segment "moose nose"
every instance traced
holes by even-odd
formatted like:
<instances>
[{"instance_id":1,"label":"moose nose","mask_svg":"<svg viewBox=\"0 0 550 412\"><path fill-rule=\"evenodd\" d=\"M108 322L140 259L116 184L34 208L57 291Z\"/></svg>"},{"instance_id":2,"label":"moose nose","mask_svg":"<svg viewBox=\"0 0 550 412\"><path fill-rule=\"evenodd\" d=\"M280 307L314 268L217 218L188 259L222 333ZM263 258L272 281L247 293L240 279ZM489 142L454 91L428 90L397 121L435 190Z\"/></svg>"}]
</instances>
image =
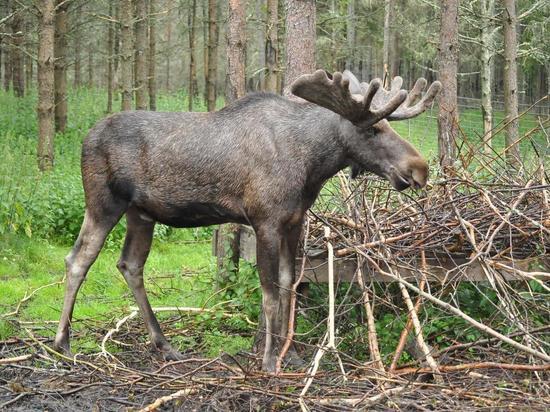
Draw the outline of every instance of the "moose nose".
<instances>
[{"instance_id":1,"label":"moose nose","mask_svg":"<svg viewBox=\"0 0 550 412\"><path fill-rule=\"evenodd\" d=\"M414 188L422 188L426 186L428 178L429 172L429 167L426 161L421 157L416 157L411 159L408 166L409 174L411 181L411 186Z\"/></svg>"}]
</instances>

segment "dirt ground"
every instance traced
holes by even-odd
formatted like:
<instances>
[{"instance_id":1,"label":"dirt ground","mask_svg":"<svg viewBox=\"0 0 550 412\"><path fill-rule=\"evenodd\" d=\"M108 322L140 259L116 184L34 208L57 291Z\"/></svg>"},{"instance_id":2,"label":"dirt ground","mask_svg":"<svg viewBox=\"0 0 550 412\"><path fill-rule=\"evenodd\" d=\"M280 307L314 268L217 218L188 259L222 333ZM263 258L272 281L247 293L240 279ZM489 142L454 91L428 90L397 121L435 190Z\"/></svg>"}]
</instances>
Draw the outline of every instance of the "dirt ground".
<instances>
[{"instance_id":1,"label":"dirt ground","mask_svg":"<svg viewBox=\"0 0 550 412\"><path fill-rule=\"evenodd\" d=\"M548 369L544 372L507 370L496 367L442 373L440 383L436 383L431 373L411 373L398 376L380 373L341 354L346 375L345 381L332 354L326 354L306 394L300 397L307 378L307 367L294 371L288 370L276 377L259 372L259 360L250 354L224 355L211 360L193 352L186 353L183 361L166 363L156 358L144 344L136 344L113 356L105 353L77 356L75 361L63 360L49 350L50 340L27 337L0 342L0 409L14 411L129 411L148 410L171 411L286 411L303 410L324 411L363 410L451 411L478 410L548 410L550 399ZM464 363L463 354L457 353L444 361L454 364ZM304 359L313 359L313 353L303 353ZM515 359L515 363L522 363L521 359Z\"/></svg>"}]
</instances>

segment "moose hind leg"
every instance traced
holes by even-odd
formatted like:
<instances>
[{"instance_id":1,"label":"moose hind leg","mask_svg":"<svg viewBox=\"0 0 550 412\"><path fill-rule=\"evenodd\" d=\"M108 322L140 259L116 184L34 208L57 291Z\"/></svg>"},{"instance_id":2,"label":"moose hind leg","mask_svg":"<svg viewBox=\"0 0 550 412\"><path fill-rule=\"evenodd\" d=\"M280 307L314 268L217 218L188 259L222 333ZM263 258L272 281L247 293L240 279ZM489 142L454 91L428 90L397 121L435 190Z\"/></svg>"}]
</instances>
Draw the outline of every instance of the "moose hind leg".
<instances>
[{"instance_id":1,"label":"moose hind leg","mask_svg":"<svg viewBox=\"0 0 550 412\"><path fill-rule=\"evenodd\" d=\"M157 320L149 302L144 286L143 275L143 269L151 247L154 228L155 223L141 218L136 210L131 208L127 212L126 216L127 220L127 232L125 241L121 256L117 266L127 282L133 294L142 315L153 346L157 350L161 353L165 360L177 360L182 358L181 354L173 349L165 337Z\"/></svg>"},{"instance_id":2,"label":"moose hind leg","mask_svg":"<svg viewBox=\"0 0 550 412\"><path fill-rule=\"evenodd\" d=\"M66 272L65 290L63 307L61 316L53 346L57 350L67 355L70 355L70 325L74 308L76 297L90 267L96 259L108 234L121 217L123 211L122 208L117 208L99 218L97 216L100 214L95 214L86 209L84 218L80 233L69 255L65 258Z\"/></svg>"},{"instance_id":3,"label":"moose hind leg","mask_svg":"<svg viewBox=\"0 0 550 412\"><path fill-rule=\"evenodd\" d=\"M280 331L279 306L279 296L278 277L279 261L280 235L277 230L267 226L256 231L257 239L257 255L258 267L263 295L263 308L265 316L265 327L266 331L265 344L262 367L266 371L272 373L276 373L276 355L277 351L278 335Z\"/></svg>"}]
</instances>

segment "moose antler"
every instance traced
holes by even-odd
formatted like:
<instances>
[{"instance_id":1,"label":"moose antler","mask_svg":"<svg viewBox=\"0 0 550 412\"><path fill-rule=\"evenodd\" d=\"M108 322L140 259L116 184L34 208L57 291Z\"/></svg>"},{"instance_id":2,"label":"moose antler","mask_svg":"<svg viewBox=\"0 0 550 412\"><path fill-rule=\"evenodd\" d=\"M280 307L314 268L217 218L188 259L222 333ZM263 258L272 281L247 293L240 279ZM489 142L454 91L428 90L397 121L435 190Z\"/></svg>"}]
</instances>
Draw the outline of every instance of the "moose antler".
<instances>
[{"instance_id":1,"label":"moose antler","mask_svg":"<svg viewBox=\"0 0 550 412\"><path fill-rule=\"evenodd\" d=\"M428 108L442 85L438 82L434 82L424 97L416 105L412 104L417 100L426 84L425 79L419 79L410 93L400 89L403 81L400 77L394 78L390 92L382 89L380 79L375 79L368 83L360 83L354 75L347 70L343 73L335 72L332 76L323 70L318 70L312 74L303 75L296 79L291 86L292 93L297 96L335 112L360 127L369 127L383 119L392 120L404 120L418 115Z\"/></svg>"},{"instance_id":2,"label":"moose antler","mask_svg":"<svg viewBox=\"0 0 550 412\"><path fill-rule=\"evenodd\" d=\"M292 93L297 96L335 112L359 126L369 127L386 117L400 106L407 97L406 91L400 91L389 99L387 103L373 110L371 104L375 95L382 85L378 79L373 80L367 87L364 94L358 95L352 95L349 86L349 80L337 71L329 78L325 70L318 70L312 74L302 75L292 83L291 88Z\"/></svg>"},{"instance_id":3,"label":"moose antler","mask_svg":"<svg viewBox=\"0 0 550 412\"><path fill-rule=\"evenodd\" d=\"M427 81L423 78L419 78L412 89L408 94L407 99L394 111L390 115L385 118L390 121L410 119L419 115L430 107L435 97L441 89L441 83L438 81L433 82L424 96L422 96L422 92L427 85ZM373 105L378 107L387 104L387 102L392 100L395 95L401 92L401 87L404 81L399 75L392 80L389 92L380 87L373 99ZM368 90L369 84L365 82L361 83L361 90ZM421 98L415 105L415 103L421 96Z\"/></svg>"}]
</instances>

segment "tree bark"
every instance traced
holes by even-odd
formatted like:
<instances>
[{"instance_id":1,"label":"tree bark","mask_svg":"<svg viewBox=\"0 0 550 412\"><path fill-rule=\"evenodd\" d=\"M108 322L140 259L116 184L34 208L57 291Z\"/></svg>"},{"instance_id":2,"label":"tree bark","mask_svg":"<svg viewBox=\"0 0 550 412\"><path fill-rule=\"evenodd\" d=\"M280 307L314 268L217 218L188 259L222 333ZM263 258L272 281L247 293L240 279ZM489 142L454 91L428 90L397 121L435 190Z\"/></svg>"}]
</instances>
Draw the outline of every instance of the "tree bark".
<instances>
[{"instance_id":1,"label":"tree bark","mask_svg":"<svg viewBox=\"0 0 550 412\"><path fill-rule=\"evenodd\" d=\"M245 81L245 53L246 35L245 31L246 25L244 10L244 5L242 0L229 0L229 14L227 36L227 86L226 96L229 103L234 101L244 96L246 92Z\"/></svg>"},{"instance_id":2,"label":"tree bark","mask_svg":"<svg viewBox=\"0 0 550 412\"><path fill-rule=\"evenodd\" d=\"M482 19L480 38L482 46L481 49L481 73L480 77L481 83L481 105L484 127L484 148L487 153L491 153L492 149L493 110L492 105L492 88L493 66L493 61L495 42L495 29L492 20L494 18L495 0L481 0L480 3Z\"/></svg>"},{"instance_id":3,"label":"tree bark","mask_svg":"<svg viewBox=\"0 0 550 412\"><path fill-rule=\"evenodd\" d=\"M168 18L166 24L166 47L169 51L164 54L166 55L165 80L165 88L168 92L170 89L170 82L171 54L171 50L170 52L171 45L172 23L170 18Z\"/></svg>"},{"instance_id":4,"label":"tree bark","mask_svg":"<svg viewBox=\"0 0 550 412\"><path fill-rule=\"evenodd\" d=\"M73 84L74 88L78 88L82 85L81 76L81 30L75 30L74 33L74 75ZM79 27L78 17L78 14L74 14L75 18L74 27Z\"/></svg>"},{"instance_id":5,"label":"tree bark","mask_svg":"<svg viewBox=\"0 0 550 412\"><path fill-rule=\"evenodd\" d=\"M149 110L156 111L156 94L157 90L156 79L156 15L155 17L156 7L155 0L149 0L149 53L148 76L149 100Z\"/></svg>"},{"instance_id":6,"label":"tree bark","mask_svg":"<svg viewBox=\"0 0 550 412\"><path fill-rule=\"evenodd\" d=\"M196 0L191 0L190 5L190 9L188 15L188 28L189 30L188 34L189 44L189 68L188 91L188 111L193 111L193 103L196 96L197 85L196 82L196 62L195 64L196 56L195 39L196 5Z\"/></svg>"},{"instance_id":7,"label":"tree bark","mask_svg":"<svg viewBox=\"0 0 550 412\"><path fill-rule=\"evenodd\" d=\"M229 0L229 15L227 33L227 80L226 101L230 103L244 96L246 92L245 85L245 41L246 43L245 31L246 25L244 11L244 5L242 0ZM240 225L236 224L228 224L220 226L217 236L217 246L222 253L218 257L218 287L227 282L227 277L230 272L238 272L238 264L240 256Z\"/></svg>"},{"instance_id":8,"label":"tree bark","mask_svg":"<svg viewBox=\"0 0 550 412\"><path fill-rule=\"evenodd\" d=\"M392 27L393 21L393 17L395 5L395 0L385 0L384 28L383 47L383 73L384 87L388 87L390 83L392 70L391 65L391 48L393 44L393 32Z\"/></svg>"},{"instance_id":9,"label":"tree bark","mask_svg":"<svg viewBox=\"0 0 550 412\"><path fill-rule=\"evenodd\" d=\"M208 72L206 84L207 90L207 107L208 111L214 111L216 107L216 91L217 69L217 64L218 60L217 53L218 36L217 15L217 7L216 0L208 0Z\"/></svg>"},{"instance_id":10,"label":"tree bark","mask_svg":"<svg viewBox=\"0 0 550 412\"><path fill-rule=\"evenodd\" d=\"M37 158L38 156L38 166L41 171L45 171L53 168L54 151L54 80L54 0L42 0L39 7L40 15L39 43L38 56L38 104L37 109L39 134L38 139Z\"/></svg>"},{"instance_id":11,"label":"tree bark","mask_svg":"<svg viewBox=\"0 0 550 412\"><path fill-rule=\"evenodd\" d=\"M356 25L355 4L355 0L348 0L348 17L346 25L347 35L347 41L348 51L346 61L346 68L352 72L356 69L355 65L356 59L355 52L356 54Z\"/></svg>"},{"instance_id":12,"label":"tree bark","mask_svg":"<svg viewBox=\"0 0 550 412\"><path fill-rule=\"evenodd\" d=\"M276 94L278 91L278 42L278 0L267 0L267 20L266 35L265 56L267 68L267 73L265 83L265 89Z\"/></svg>"},{"instance_id":13,"label":"tree bark","mask_svg":"<svg viewBox=\"0 0 550 412\"><path fill-rule=\"evenodd\" d=\"M11 24L13 37L12 40L12 56L11 60L12 68L12 79L14 94L18 97L23 97L25 90L25 82L24 84L25 76L24 72L23 45L24 40L23 29L23 17L21 12L14 14L11 20ZM17 9L16 2L12 2L12 10L14 13Z\"/></svg>"},{"instance_id":14,"label":"tree bark","mask_svg":"<svg viewBox=\"0 0 550 412\"><path fill-rule=\"evenodd\" d=\"M120 82L121 84L121 111L131 110L132 106L132 57L133 53L132 36L132 0L120 0L120 7L121 31L121 52L120 56L121 76Z\"/></svg>"},{"instance_id":15,"label":"tree bark","mask_svg":"<svg viewBox=\"0 0 550 412\"><path fill-rule=\"evenodd\" d=\"M12 74L11 55L12 57L11 49L12 51L11 42L11 36L9 35L3 39L4 67L3 87L6 92L10 90L12 79ZM6 15L10 13L11 7L11 0L7 0L5 6L5 11ZM10 26L10 32L11 30L11 24Z\"/></svg>"},{"instance_id":16,"label":"tree bark","mask_svg":"<svg viewBox=\"0 0 550 412\"><path fill-rule=\"evenodd\" d=\"M66 64L66 47L67 25L67 16L69 3L62 0L56 0L54 50L55 61L54 68L55 100L55 130L59 132L64 132L67 124L67 87Z\"/></svg>"},{"instance_id":17,"label":"tree bark","mask_svg":"<svg viewBox=\"0 0 550 412\"><path fill-rule=\"evenodd\" d=\"M439 57L439 76L443 86L439 96L438 131L438 140L439 158L440 164L444 167L452 166L455 156L456 139L458 135L457 79L458 63L458 0L441 0L441 13L440 34Z\"/></svg>"},{"instance_id":18,"label":"tree bark","mask_svg":"<svg viewBox=\"0 0 550 412\"><path fill-rule=\"evenodd\" d=\"M506 157L509 163L517 166L521 160L518 141L519 137L517 72L517 31L516 33L517 19L515 5L515 0L502 0L504 9L502 16L503 17L504 53L505 64L504 65L504 99L506 128L505 141L507 149L506 153Z\"/></svg>"},{"instance_id":19,"label":"tree bark","mask_svg":"<svg viewBox=\"0 0 550 412\"><path fill-rule=\"evenodd\" d=\"M113 27L114 31L113 59L113 99L118 101L119 97L119 88L120 72L119 68L120 52L120 12L120 2L116 1L114 5L115 20L116 22Z\"/></svg>"},{"instance_id":20,"label":"tree bark","mask_svg":"<svg viewBox=\"0 0 550 412\"><path fill-rule=\"evenodd\" d=\"M312 73L315 69L316 8L314 0L285 0L286 18L286 68L284 82L284 96L290 96L290 84L299 76L306 73Z\"/></svg>"},{"instance_id":21,"label":"tree bark","mask_svg":"<svg viewBox=\"0 0 550 412\"><path fill-rule=\"evenodd\" d=\"M265 20L263 7L264 7L265 0L256 0L255 11L256 17L259 21L256 29L258 56L258 81L257 90L265 90L265 70L266 66L265 45L265 32L263 24Z\"/></svg>"},{"instance_id":22,"label":"tree bark","mask_svg":"<svg viewBox=\"0 0 550 412\"><path fill-rule=\"evenodd\" d=\"M134 0L135 8L135 63L136 85L136 97L135 106L137 110L146 110L148 101L147 94L148 89L147 78L146 54L147 42L147 9L146 0Z\"/></svg>"},{"instance_id":23,"label":"tree bark","mask_svg":"<svg viewBox=\"0 0 550 412\"><path fill-rule=\"evenodd\" d=\"M94 70L93 56L93 52L92 45L88 45L88 60L87 69L88 73L87 86L88 88L92 88L94 84L94 80L93 76Z\"/></svg>"},{"instance_id":24,"label":"tree bark","mask_svg":"<svg viewBox=\"0 0 550 412\"><path fill-rule=\"evenodd\" d=\"M113 76L113 57L114 53L113 49L114 39L114 22L108 20L107 47L107 65L108 63L107 72L107 113L111 113L113 109L112 105L113 99L113 85L114 81ZM109 18L114 20L113 11L113 0L109 0Z\"/></svg>"}]
</instances>

